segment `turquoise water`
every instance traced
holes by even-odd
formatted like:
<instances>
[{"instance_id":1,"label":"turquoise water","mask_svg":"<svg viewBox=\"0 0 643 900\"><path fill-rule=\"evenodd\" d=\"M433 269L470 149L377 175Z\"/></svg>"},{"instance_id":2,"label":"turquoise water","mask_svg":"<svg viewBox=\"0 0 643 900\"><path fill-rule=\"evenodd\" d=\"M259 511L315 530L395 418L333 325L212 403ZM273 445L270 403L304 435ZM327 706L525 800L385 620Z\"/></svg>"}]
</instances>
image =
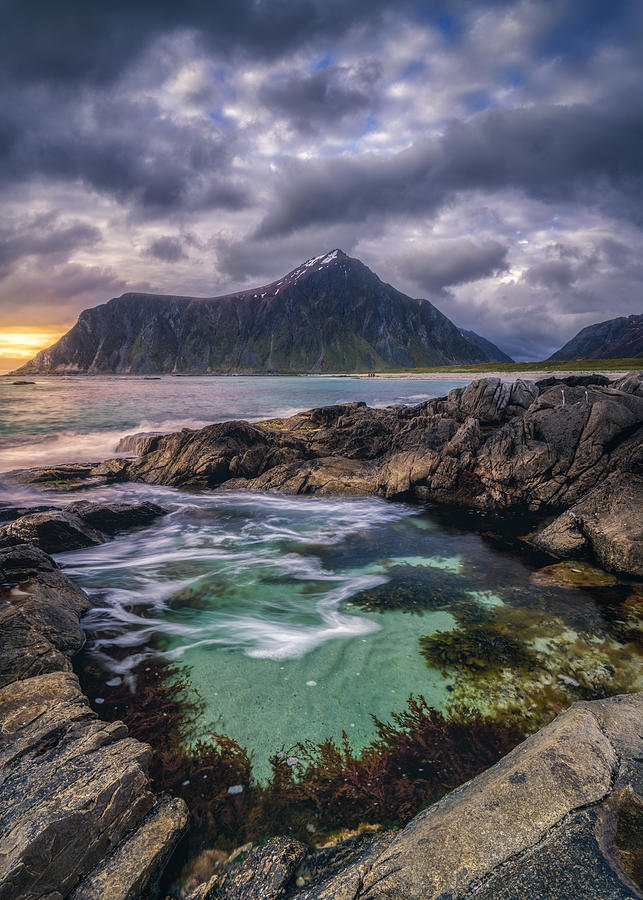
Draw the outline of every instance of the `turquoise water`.
<instances>
[{"instance_id":1,"label":"turquoise water","mask_svg":"<svg viewBox=\"0 0 643 900\"><path fill-rule=\"evenodd\" d=\"M63 505L75 499L152 499L170 511L163 519L94 548L58 556L59 562L89 593L93 606L84 619L87 641L83 664L92 667L92 697L98 708L110 686L136 687L135 669L158 657L189 666L191 681L206 703L201 727L231 736L253 753L256 776L267 776L269 755L304 741L318 742L347 733L355 749L365 746L377 735L372 716L385 720L404 710L409 694L420 694L439 709L454 700L484 709L514 707L537 725L577 699L633 690L640 682L640 649L632 642L632 618L641 605L640 587L615 583L599 589L566 586L540 570L549 561L518 551L514 539L525 523L504 525L510 543L491 538L504 526L473 513L425 509L374 498L316 498L228 492L188 493L166 488L127 484L69 495L49 495L46 502ZM442 395L464 382L314 377L164 378L152 381L141 378L36 378L36 385L14 386L0 379L0 471L31 465L110 457L122 435L142 430L169 430L233 418L260 419L336 402L362 400L372 405L407 404ZM448 656L449 640L470 641L483 629L491 643L516 638L535 658L533 666L507 660L502 666L481 666L478 646L466 651L456 667L440 655L424 658L421 640L440 632ZM5 484L0 502L44 503L42 495Z\"/></svg>"},{"instance_id":2,"label":"turquoise water","mask_svg":"<svg viewBox=\"0 0 643 900\"><path fill-rule=\"evenodd\" d=\"M359 400L374 406L417 403L430 397L441 396L469 381L379 379L313 376L305 377L178 377L166 376L152 380L135 376L49 377L33 376L34 385L14 385L9 378L0 378L0 472L22 467L74 461L99 460L113 456L115 446L124 434L140 431L158 430L168 432L186 427L200 427L213 422L234 419L260 420L267 417L288 415L316 406Z\"/></svg>"},{"instance_id":3,"label":"turquoise water","mask_svg":"<svg viewBox=\"0 0 643 900\"><path fill-rule=\"evenodd\" d=\"M533 580L533 567L519 557L496 547L465 523L454 524L436 511L376 499L306 498L232 492L189 494L165 488L126 485L96 492L98 497L149 498L170 509L170 514L156 524L97 547L57 556L67 573L87 590L95 606L83 619L88 638L86 657L105 674L92 688L100 705L102 691L125 680L135 690L134 668L157 656L189 666L191 681L206 702L202 728L231 736L253 753L255 775L267 777L269 756L303 741L318 742L347 733L354 748L363 747L377 735L372 715L384 721L404 709L410 693L422 695L439 709L457 697L483 709L511 701L527 712L540 701L566 705L580 697L581 681L591 695L615 683L633 685L640 658L623 637L615 636L596 596L576 588L549 588ZM420 639L436 632L455 633L463 603L469 617L500 616L501 627L541 653L542 662L530 673L509 667L480 682L461 672L427 664L420 651ZM407 600L420 603L411 612Z\"/></svg>"}]
</instances>

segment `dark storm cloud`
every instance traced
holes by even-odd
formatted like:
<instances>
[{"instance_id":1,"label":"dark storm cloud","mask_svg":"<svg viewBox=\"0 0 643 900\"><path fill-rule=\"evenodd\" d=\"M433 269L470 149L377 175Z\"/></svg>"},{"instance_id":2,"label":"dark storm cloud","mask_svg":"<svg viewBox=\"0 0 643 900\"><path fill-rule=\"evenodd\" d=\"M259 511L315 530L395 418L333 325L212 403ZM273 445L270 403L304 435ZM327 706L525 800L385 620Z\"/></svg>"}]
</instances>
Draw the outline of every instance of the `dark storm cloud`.
<instances>
[{"instance_id":1,"label":"dark storm cloud","mask_svg":"<svg viewBox=\"0 0 643 900\"><path fill-rule=\"evenodd\" d=\"M172 236L162 236L152 242L146 250L146 254L160 260L167 262L176 262L187 257L180 239Z\"/></svg>"},{"instance_id":2,"label":"dark storm cloud","mask_svg":"<svg viewBox=\"0 0 643 900\"><path fill-rule=\"evenodd\" d=\"M64 223L60 223L56 215L51 213L36 217L26 222L0 227L0 277L6 277L22 258L31 256L55 258L57 260L64 260L77 248L95 245L103 238L99 229L87 223L79 221Z\"/></svg>"},{"instance_id":3,"label":"dark storm cloud","mask_svg":"<svg viewBox=\"0 0 643 900\"><path fill-rule=\"evenodd\" d=\"M640 194L643 183L643 113L641 107L601 109L579 104L574 106L537 107L487 110L466 121L452 122L442 136L417 142L413 147L388 158L369 156L306 162L290 160L273 206L258 229L259 236L280 235L311 224L366 220L368 216L436 211L462 191L480 190L491 192L514 187L537 199L554 203L579 198L591 206L607 203L612 210L641 219L640 205L631 201Z\"/></svg>"},{"instance_id":4,"label":"dark storm cloud","mask_svg":"<svg viewBox=\"0 0 643 900\"><path fill-rule=\"evenodd\" d=\"M319 126L326 126L347 116L372 107L374 90L380 75L379 65L363 65L353 72L346 67L333 65L311 74L295 71L265 83L259 91L259 99L265 106L289 118L294 126L303 132L313 131Z\"/></svg>"},{"instance_id":5,"label":"dark storm cloud","mask_svg":"<svg viewBox=\"0 0 643 900\"><path fill-rule=\"evenodd\" d=\"M508 248L493 240L477 243L467 238L442 240L429 245L416 247L413 252L406 252L399 257L398 266L425 291L431 293L439 293L446 287L478 280L507 270L507 256Z\"/></svg>"},{"instance_id":6,"label":"dark storm cloud","mask_svg":"<svg viewBox=\"0 0 643 900\"><path fill-rule=\"evenodd\" d=\"M442 13L455 5L444 0L433 0L430 16L426 17L425 5L419 0L251 0L217 0L208 4L198 0L154 0L111 0L107 2L88 2L84 0L58 0L53 6L50 0L5 0L0 7L0 66L15 79L55 81L63 83L85 82L104 83L117 77L157 36L179 30L196 31L204 45L220 54L243 51L257 58L271 58L323 38L335 39L353 25L366 23L372 27L382 12L392 10L398 15L413 13L438 21ZM471 3L463 2L454 4L465 8Z\"/></svg>"},{"instance_id":7,"label":"dark storm cloud","mask_svg":"<svg viewBox=\"0 0 643 900\"><path fill-rule=\"evenodd\" d=\"M73 102L41 90L33 90L9 103L6 120L13 138L0 147L0 180L10 184L34 177L82 182L90 188L141 208L152 216L178 209L191 210L209 208L240 209L248 202L247 189L228 171L234 141L220 133L212 121L179 122L165 116L152 99L135 100L120 96L77 96ZM34 115L39 125L33 125Z\"/></svg>"},{"instance_id":8,"label":"dark storm cloud","mask_svg":"<svg viewBox=\"0 0 643 900\"><path fill-rule=\"evenodd\" d=\"M535 265L529 268L524 276L525 280L530 284L537 285L554 289L560 289L569 287L575 280L574 272L572 266L568 260L546 260Z\"/></svg>"}]
</instances>

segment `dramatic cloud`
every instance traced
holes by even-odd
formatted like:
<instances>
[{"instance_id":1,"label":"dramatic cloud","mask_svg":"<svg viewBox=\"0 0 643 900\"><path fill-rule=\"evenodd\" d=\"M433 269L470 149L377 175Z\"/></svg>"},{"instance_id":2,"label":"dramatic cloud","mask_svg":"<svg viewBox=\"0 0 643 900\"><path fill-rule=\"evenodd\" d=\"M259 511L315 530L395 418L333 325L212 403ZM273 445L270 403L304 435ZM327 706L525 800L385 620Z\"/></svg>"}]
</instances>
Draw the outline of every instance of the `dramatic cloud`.
<instances>
[{"instance_id":1,"label":"dramatic cloud","mask_svg":"<svg viewBox=\"0 0 643 900\"><path fill-rule=\"evenodd\" d=\"M129 289L210 296L272 280L309 257L338 246L359 257L385 279L414 296L428 296L460 326L477 330L518 358L547 356L585 324L640 310L643 170L643 4L628 0L435 0L244 0L87 3L83 0L4 0L0 5L0 317L5 327L67 328L80 310Z\"/></svg>"}]
</instances>

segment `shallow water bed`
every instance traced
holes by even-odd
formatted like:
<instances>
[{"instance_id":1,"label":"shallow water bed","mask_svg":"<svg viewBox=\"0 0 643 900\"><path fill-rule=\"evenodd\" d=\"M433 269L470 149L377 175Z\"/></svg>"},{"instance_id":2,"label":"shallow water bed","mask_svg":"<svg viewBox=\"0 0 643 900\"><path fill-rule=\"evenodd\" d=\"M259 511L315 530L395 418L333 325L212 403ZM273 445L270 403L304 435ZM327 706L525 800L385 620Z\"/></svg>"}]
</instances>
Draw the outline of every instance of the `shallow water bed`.
<instances>
[{"instance_id":1,"label":"shallow water bed","mask_svg":"<svg viewBox=\"0 0 643 900\"><path fill-rule=\"evenodd\" d=\"M304 741L317 743L346 731L355 750L365 746L377 735L372 715L383 721L402 711L410 694L423 695L430 705L443 709L454 700L482 709L513 708L537 727L576 698L636 689L641 653L635 642L636 586L624 584L597 587L566 585L559 571L544 570L542 558L518 553L485 533L492 524L482 518L422 509L375 499L323 499L240 493L186 494L168 489L125 486L109 492L124 497L133 492L159 502L172 512L156 524L95 548L58 557L68 573L85 587L96 606L84 619L88 642L85 659L103 667L105 684L133 681L132 669L157 655L190 667L190 680L204 700L203 726L233 738L253 753L255 777L265 779L270 755Z\"/></svg>"}]
</instances>

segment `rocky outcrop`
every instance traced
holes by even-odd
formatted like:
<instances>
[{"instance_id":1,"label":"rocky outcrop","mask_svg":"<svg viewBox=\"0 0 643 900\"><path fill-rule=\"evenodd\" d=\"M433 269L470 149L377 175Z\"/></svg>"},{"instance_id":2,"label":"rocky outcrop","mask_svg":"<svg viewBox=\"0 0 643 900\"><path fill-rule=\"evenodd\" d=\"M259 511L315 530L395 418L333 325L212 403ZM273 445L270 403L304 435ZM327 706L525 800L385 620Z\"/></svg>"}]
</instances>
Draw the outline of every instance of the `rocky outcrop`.
<instances>
[{"instance_id":1,"label":"rocky outcrop","mask_svg":"<svg viewBox=\"0 0 643 900\"><path fill-rule=\"evenodd\" d=\"M0 547L28 543L38 547L48 553L54 553L94 546L105 541L107 536L137 526L147 525L166 511L157 505L146 501L137 504L117 503L101 503L81 501L63 508L24 514L0 528Z\"/></svg>"},{"instance_id":2,"label":"rocky outcrop","mask_svg":"<svg viewBox=\"0 0 643 900\"><path fill-rule=\"evenodd\" d=\"M560 556L592 554L604 565L617 571L638 572L641 565L638 452L643 440L643 374L635 373L607 385L603 376L572 376L566 379L506 384L495 378L480 379L443 397L411 407L370 408L359 402L315 409L284 419L255 424L233 421L153 438L138 458L113 460L92 467L86 479L91 484L99 469L103 477L185 487L275 490L297 494L377 494L390 498L409 498L488 509L526 509L565 516L539 539L540 547ZM22 483L47 484L46 470L18 473ZM608 517L597 513L601 504L615 507Z\"/></svg>"},{"instance_id":3,"label":"rocky outcrop","mask_svg":"<svg viewBox=\"0 0 643 900\"><path fill-rule=\"evenodd\" d=\"M151 896L150 886L186 827L188 813L182 800L156 800L146 775L151 753L150 747L128 737L124 723L103 723L91 709L71 668L71 658L85 640L78 618L90 606L85 593L69 581L49 556L30 544L20 544L0 549L0 832L0 900L63 900L73 889L75 898L135 898Z\"/></svg>"},{"instance_id":4,"label":"rocky outcrop","mask_svg":"<svg viewBox=\"0 0 643 900\"><path fill-rule=\"evenodd\" d=\"M535 383L519 380L509 385L496 378L480 379L443 397L411 407L369 408L362 402L315 409L284 419L255 424L233 421L151 438L138 458L109 460L99 465L64 467L75 486L94 483L95 478L141 481L180 487L274 490L297 494L369 494L470 506L487 510L520 509L567 516L540 538L540 547L560 556L591 553L611 569L636 573L640 567L640 510L636 510L641 465L637 454L643 442L643 373L634 373L607 385L604 376L574 376ZM21 483L50 486L47 469L16 473ZM613 516L598 515L599 505L615 506Z\"/></svg>"},{"instance_id":5,"label":"rocky outcrop","mask_svg":"<svg viewBox=\"0 0 643 900\"><path fill-rule=\"evenodd\" d=\"M221 873L215 875L207 882L201 885L189 894L187 900L275 900L283 896L285 888L307 852L307 847L299 841L284 837L274 837L265 842L252 848L242 862L236 865L232 862L224 867Z\"/></svg>"},{"instance_id":6,"label":"rocky outcrop","mask_svg":"<svg viewBox=\"0 0 643 900\"><path fill-rule=\"evenodd\" d=\"M310 260L269 285L216 298L199 298L129 293L81 313L77 324L54 345L20 368L19 373L106 373L329 372L368 371L417 366L485 362L491 358L483 347L466 339L451 321L427 300L413 299L385 283L358 260L337 250Z\"/></svg>"}]
</instances>

